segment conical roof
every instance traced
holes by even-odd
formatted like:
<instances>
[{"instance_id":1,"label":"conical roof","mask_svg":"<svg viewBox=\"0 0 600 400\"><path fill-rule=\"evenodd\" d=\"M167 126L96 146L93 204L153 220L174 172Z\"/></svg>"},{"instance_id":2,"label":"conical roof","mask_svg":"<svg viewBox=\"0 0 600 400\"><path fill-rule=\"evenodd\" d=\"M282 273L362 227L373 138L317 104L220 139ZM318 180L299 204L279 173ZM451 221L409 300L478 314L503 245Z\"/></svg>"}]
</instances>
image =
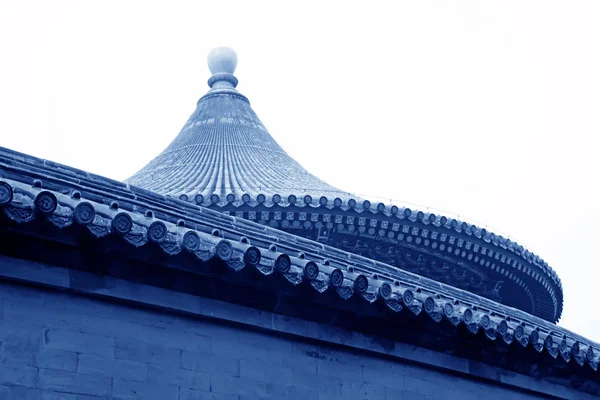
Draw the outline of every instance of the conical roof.
<instances>
[{"instance_id":1,"label":"conical roof","mask_svg":"<svg viewBox=\"0 0 600 400\"><path fill-rule=\"evenodd\" d=\"M284 203L291 194L299 197L309 195L316 200L321 196L346 199L350 195L329 185L307 171L283 150L270 134L251 107L249 100L235 89L238 82L233 74L237 63L235 52L228 48L218 48L209 53L208 62L212 75L208 82L210 89L197 103L197 107L178 135L164 151L126 182L161 194L184 198L201 203L215 195L223 201L229 195L239 201L245 193L254 198L260 193L269 199L278 194Z\"/></svg>"},{"instance_id":2,"label":"conical roof","mask_svg":"<svg viewBox=\"0 0 600 400\"><path fill-rule=\"evenodd\" d=\"M563 303L562 285L557 275L547 263L521 245L476 225L445 216L382 203L375 205L358 199L327 184L308 172L278 145L251 108L248 99L235 89L238 82L234 75L237 59L235 53L227 48L218 48L209 54L208 61L212 75L208 81L211 90L198 101L196 109L179 134L161 154L127 181L130 185L173 197L265 225L384 263L397 269L411 272L522 310L549 321L557 321L561 315Z\"/></svg>"}]
</instances>

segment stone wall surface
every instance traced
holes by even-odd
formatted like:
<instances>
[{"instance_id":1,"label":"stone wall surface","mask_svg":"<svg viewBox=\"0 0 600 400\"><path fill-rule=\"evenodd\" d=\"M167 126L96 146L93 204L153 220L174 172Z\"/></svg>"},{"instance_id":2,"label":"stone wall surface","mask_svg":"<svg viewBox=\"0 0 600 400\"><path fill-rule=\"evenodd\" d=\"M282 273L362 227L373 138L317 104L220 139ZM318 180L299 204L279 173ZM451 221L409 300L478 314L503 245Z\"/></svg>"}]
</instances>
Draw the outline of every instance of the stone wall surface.
<instances>
[{"instance_id":1,"label":"stone wall surface","mask_svg":"<svg viewBox=\"0 0 600 400\"><path fill-rule=\"evenodd\" d=\"M0 281L0 399L48 400L53 399L78 400L107 399L206 400L287 399L317 400L388 399L525 399L542 398L530 393L433 369L316 342L262 332L205 319L197 319L50 290L46 290Z\"/></svg>"}]
</instances>

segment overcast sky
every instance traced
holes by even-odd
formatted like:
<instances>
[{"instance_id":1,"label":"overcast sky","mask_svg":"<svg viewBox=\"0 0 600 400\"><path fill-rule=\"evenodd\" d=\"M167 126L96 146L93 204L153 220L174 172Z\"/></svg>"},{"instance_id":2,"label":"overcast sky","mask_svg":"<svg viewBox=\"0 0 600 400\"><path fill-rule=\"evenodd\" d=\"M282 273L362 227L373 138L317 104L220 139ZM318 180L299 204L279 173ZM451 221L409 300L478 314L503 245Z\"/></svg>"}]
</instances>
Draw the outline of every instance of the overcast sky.
<instances>
[{"instance_id":1,"label":"overcast sky","mask_svg":"<svg viewBox=\"0 0 600 400\"><path fill-rule=\"evenodd\" d=\"M130 2L0 1L0 145L120 180L132 175L167 146L193 112L198 98L208 90L206 56L211 48L225 44L238 51L238 89L247 96L261 120L284 149L311 172L338 188L378 200L413 203L460 214L522 242L556 269L564 286L565 304L561 325L600 343L599 181L600 89L600 1L580 1L332 2L301 2L292 7L289 2Z\"/></svg>"}]
</instances>

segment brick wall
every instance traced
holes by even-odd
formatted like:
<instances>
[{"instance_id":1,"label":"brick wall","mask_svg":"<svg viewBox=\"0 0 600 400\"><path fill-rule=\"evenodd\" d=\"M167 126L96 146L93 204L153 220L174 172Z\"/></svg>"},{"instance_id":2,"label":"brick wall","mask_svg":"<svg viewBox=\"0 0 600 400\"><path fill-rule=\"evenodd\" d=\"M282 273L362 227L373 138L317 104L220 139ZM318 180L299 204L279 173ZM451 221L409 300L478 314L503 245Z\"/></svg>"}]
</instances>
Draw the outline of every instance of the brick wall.
<instances>
[{"instance_id":1,"label":"brick wall","mask_svg":"<svg viewBox=\"0 0 600 400\"><path fill-rule=\"evenodd\" d=\"M527 399L536 397L522 392L421 367L324 345L267 334L203 320L194 319L77 296L73 294L40 290L0 281L0 399L51 400L131 399L230 400L273 398L298 399L370 399Z\"/></svg>"}]
</instances>

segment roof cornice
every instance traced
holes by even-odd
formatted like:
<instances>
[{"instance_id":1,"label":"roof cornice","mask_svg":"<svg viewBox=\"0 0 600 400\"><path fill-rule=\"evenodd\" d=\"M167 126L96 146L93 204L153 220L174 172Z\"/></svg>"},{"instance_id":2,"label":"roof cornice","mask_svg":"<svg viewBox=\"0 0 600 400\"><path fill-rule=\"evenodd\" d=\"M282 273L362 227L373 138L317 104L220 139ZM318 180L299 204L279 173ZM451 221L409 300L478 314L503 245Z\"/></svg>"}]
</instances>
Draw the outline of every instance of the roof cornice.
<instances>
[{"instance_id":1,"label":"roof cornice","mask_svg":"<svg viewBox=\"0 0 600 400\"><path fill-rule=\"evenodd\" d=\"M76 224L84 226L96 237L114 235L137 247L155 241L166 254L176 254L183 251L192 252L201 262L216 258L223 260L231 269L256 268L264 275L279 273L293 285L307 282L320 293L332 287L344 300L356 295L371 303L381 301L397 313L404 308L415 314L424 312L437 322L446 320L455 326L463 325L473 334L483 331L490 340L501 340L508 344L516 342L525 347L530 346L539 352L545 351L556 359L559 355L565 361L573 360L581 366L588 365L596 371L600 360L600 345L542 319L473 294L390 266L385 264L249 221L123 184L112 180L13 152L12 158L0 158L0 206L8 217L19 224L42 218L61 228Z\"/></svg>"}]
</instances>

